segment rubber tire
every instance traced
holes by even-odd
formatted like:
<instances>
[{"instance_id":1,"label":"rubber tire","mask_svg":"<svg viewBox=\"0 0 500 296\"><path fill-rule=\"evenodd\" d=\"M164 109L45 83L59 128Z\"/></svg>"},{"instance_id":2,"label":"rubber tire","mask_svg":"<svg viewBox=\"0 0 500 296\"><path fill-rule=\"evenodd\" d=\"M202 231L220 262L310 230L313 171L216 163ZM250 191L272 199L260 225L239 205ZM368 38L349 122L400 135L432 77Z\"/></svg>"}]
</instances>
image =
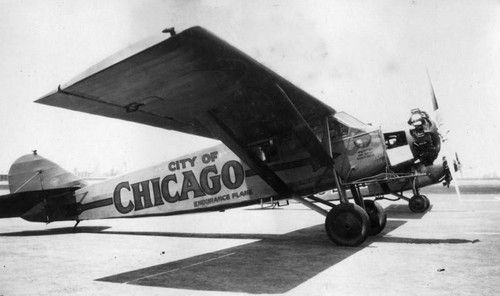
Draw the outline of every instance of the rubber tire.
<instances>
[{"instance_id":1,"label":"rubber tire","mask_svg":"<svg viewBox=\"0 0 500 296\"><path fill-rule=\"evenodd\" d=\"M365 210L356 204L347 203L345 204L341 204L333 208L328 214L325 221L325 228L328 236L334 243L340 246L357 246L364 242L370 233L370 220Z\"/></svg>"},{"instance_id":2,"label":"rubber tire","mask_svg":"<svg viewBox=\"0 0 500 296\"><path fill-rule=\"evenodd\" d=\"M428 196L422 195L421 194L422 199L423 197L426 203L426 212L430 207L430 200L426 197Z\"/></svg>"},{"instance_id":3,"label":"rubber tire","mask_svg":"<svg viewBox=\"0 0 500 296\"><path fill-rule=\"evenodd\" d=\"M430 206L430 203L427 197L423 195L414 195L410 200L408 205L411 211L415 213L422 213L428 210Z\"/></svg>"},{"instance_id":4,"label":"rubber tire","mask_svg":"<svg viewBox=\"0 0 500 296\"><path fill-rule=\"evenodd\" d=\"M381 205L377 202L372 200L365 200L364 203L366 211L369 217L371 226L369 235L374 236L379 234L385 228L387 221L387 215L385 211Z\"/></svg>"}]
</instances>

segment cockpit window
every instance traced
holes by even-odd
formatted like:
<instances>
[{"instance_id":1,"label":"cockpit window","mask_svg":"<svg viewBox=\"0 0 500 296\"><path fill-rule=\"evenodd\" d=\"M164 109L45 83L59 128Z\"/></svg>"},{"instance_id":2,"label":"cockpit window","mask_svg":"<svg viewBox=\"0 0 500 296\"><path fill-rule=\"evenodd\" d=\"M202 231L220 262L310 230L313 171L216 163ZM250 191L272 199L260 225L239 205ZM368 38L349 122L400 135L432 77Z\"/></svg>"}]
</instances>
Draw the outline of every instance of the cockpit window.
<instances>
[{"instance_id":1,"label":"cockpit window","mask_svg":"<svg viewBox=\"0 0 500 296\"><path fill-rule=\"evenodd\" d=\"M344 112L338 112L334 115L329 115L328 120L329 132L331 139L337 141L347 137L352 137L356 135L370 131L372 128L361 121ZM309 126L313 132L317 137L319 141L324 142L325 140L324 128L325 128L324 122L317 120L318 121L309 122Z\"/></svg>"},{"instance_id":2,"label":"cockpit window","mask_svg":"<svg viewBox=\"0 0 500 296\"><path fill-rule=\"evenodd\" d=\"M337 112L334 116L334 118L341 122L345 125L350 127L360 129L364 129L366 125L366 124L352 116L344 112Z\"/></svg>"},{"instance_id":3,"label":"cockpit window","mask_svg":"<svg viewBox=\"0 0 500 296\"><path fill-rule=\"evenodd\" d=\"M333 119L329 120L330 136L332 138L341 138L345 137L349 135L349 127L345 125L340 122Z\"/></svg>"},{"instance_id":4,"label":"cockpit window","mask_svg":"<svg viewBox=\"0 0 500 296\"><path fill-rule=\"evenodd\" d=\"M338 112L330 118L329 124L330 126L330 134L332 138L340 138L353 136L360 133L366 131L366 125L362 122L348 114L344 112Z\"/></svg>"}]
</instances>

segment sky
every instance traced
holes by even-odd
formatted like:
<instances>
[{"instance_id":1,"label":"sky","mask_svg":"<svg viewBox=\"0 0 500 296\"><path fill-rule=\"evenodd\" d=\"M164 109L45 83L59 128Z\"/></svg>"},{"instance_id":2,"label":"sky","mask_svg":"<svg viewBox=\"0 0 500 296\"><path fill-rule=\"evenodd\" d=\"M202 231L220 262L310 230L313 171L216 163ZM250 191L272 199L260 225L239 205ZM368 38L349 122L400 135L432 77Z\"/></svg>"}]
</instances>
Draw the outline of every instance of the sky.
<instances>
[{"instance_id":1,"label":"sky","mask_svg":"<svg viewBox=\"0 0 500 296\"><path fill-rule=\"evenodd\" d=\"M146 44L168 38L161 30L173 26L179 32L196 25L204 27L243 51L338 111L345 111L363 121L382 126L384 130L404 129L412 108L432 111L428 72L439 103L443 119L449 131L448 151L457 151L464 166L464 176L500 175L500 154L497 150L500 139L500 2L496 1L404 1L400 0L386 1L194 1L36 1L0 0L0 137L1 141L0 172L6 172L15 159L34 150L69 170L108 172L113 169L122 172L143 168L218 143L212 140L118 120L105 118L37 104L33 102L112 54L139 42Z\"/></svg>"}]
</instances>

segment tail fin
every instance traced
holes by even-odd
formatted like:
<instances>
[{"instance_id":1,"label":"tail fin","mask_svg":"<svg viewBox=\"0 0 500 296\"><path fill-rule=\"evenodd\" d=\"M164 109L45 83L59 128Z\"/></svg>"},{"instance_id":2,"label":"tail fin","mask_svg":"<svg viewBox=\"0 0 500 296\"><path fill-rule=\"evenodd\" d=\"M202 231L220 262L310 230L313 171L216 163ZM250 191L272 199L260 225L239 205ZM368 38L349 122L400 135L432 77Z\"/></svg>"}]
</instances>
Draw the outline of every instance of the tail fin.
<instances>
[{"instance_id":1,"label":"tail fin","mask_svg":"<svg viewBox=\"0 0 500 296\"><path fill-rule=\"evenodd\" d=\"M0 218L20 217L29 221L44 222L48 223L53 221L70 220L74 220L77 215L78 207L73 193L75 189L88 185L84 181L59 166L53 162L39 155L34 150L33 154L24 155L16 160L10 168L8 177L9 187L11 194L0 196Z\"/></svg>"},{"instance_id":2,"label":"tail fin","mask_svg":"<svg viewBox=\"0 0 500 296\"><path fill-rule=\"evenodd\" d=\"M11 193L52 189L75 187L82 187L87 185L85 182L73 174L65 170L61 167L53 162L39 155L35 151L31 154L25 155L17 159L10 168L8 177L9 183L9 189Z\"/></svg>"}]
</instances>

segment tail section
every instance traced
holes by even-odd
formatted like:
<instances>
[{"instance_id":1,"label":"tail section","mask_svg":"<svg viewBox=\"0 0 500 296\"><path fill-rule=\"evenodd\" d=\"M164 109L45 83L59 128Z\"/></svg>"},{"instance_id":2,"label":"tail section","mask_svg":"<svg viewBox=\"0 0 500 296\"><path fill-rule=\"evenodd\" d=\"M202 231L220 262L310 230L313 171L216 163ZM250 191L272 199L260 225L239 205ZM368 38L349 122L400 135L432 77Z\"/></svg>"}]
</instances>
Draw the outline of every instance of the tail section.
<instances>
[{"instance_id":1,"label":"tail section","mask_svg":"<svg viewBox=\"0 0 500 296\"><path fill-rule=\"evenodd\" d=\"M8 177L10 194L8 195L0 196L0 218L20 217L29 221L48 223L53 221L68 220L74 220L77 214L77 206L74 194L75 190L87 185L83 180L72 174L53 162L39 155L34 150L33 154L24 155L16 160L12 165L9 171Z\"/></svg>"},{"instance_id":2,"label":"tail section","mask_svg":"<svg viewBox=\"0 0 500 296\"><path fill-rule=\"evenodd\" d=\"M73 187L82 187L87 185L85 182L73 174L65 170L61 167L53 162L39 155L35 151L31 154L25 155L17 159L10 167L8 181L9 179L9 189L11 193L15 193L22 192L64 188Z\"/></svg>"}]
</instances>

